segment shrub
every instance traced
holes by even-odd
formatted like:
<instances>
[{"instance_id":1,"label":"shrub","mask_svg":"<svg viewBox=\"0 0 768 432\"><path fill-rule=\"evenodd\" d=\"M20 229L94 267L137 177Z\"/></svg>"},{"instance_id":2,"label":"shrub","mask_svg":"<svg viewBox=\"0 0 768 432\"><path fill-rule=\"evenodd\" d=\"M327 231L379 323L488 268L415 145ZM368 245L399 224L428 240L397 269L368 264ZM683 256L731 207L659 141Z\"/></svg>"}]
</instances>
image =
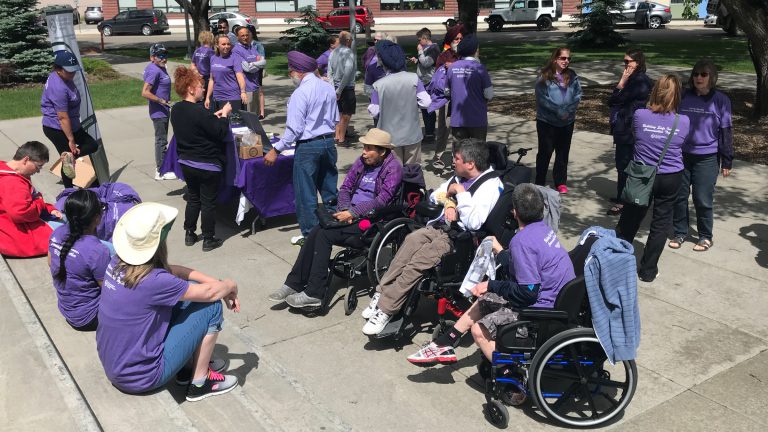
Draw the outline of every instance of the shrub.
<instances>
[{"instance_id":1,"label":"shrub","mask_svg":"<svg viewBox=\"0 0 768 432\"><path fill-rule=\"evenodd\" d=\"M0 64L4 64L1 80L9 79L18 82L43 82L50 72L53 56L50 46L46 39L47 33L39 21L39 12L34 9L38 0L1 0L0 5ZM13 69L13 73L7 73L6 69L9 65Z\"/></svg>"},{"instance_id":2,"label":"shrub","mask_svg":"<svg viewBox=\"0 0 768 432\"><path fill-rule=\"evenodd\" d=\"M567 36L569 46L577 47L594 47L615 48L625 44L627 40L624 36L616 31L614 27L614 22L619 18L619 12L623 6L623 0L593 0L578 5L579 13L575 15L576 21L570 25L576 27L580 27L581 29Z\"/></svg>"},{"instance_id":3,"label":"shrub","mask_svg":"<svg viewBox=\"0 0 768 432\"><path fill-rule=\"evenodd\" d=\"M296 22L302 22L303 24L299 26L291 28L282 32L286 36L281 36L280 40L287 43L289 50L295 50L316 58L327 49L328 33L317 20L318 16L317 11L311 6L307 6L299 9L300 14L298 18L286 18L285 22L289 24Z\"/></svg>"}]
</instances>

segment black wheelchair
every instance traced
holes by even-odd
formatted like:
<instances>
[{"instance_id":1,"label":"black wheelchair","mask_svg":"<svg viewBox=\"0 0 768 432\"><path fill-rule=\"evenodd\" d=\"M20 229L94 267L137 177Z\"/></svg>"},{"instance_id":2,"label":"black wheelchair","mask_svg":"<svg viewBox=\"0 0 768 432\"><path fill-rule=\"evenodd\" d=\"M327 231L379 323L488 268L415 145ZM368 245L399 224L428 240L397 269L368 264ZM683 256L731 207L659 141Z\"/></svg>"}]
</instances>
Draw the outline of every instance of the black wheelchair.
<instances>
[{"instance_id":1,"label":"black wheelchair","mask_svg":"<svg viewBox=\"0 0 768 432\"><path fill-rule=\"evenodd\" d=\"M486 380L486 414L491 423L500 428L506 428L510 420L507 405L515 406L525 402L514 395L523 392L550 419L569 426L580 427L596 427L615 419L630 403L637 386L637 368L634 360L610 363L592 327L590 309L584 277L584 262L596 237L593 236L569 253L576 273L576 278L564 286L558 295L553 309L523 309L517 322L498 328L495 349L491 363L484 358L479 368L481 376Z\"/></svg>"},{"instance_id":2,"label":"black wheelchair","mask_svg":"<svg viewBox=\"0 0 768 432\"><path fill-rule=\"evenodd\" d=\"M452 242L452 250L444 256L436 267L425 272L415 288L411 290L401 310L393 317L381 333L369 337L373 339L391 338L396 341L400 341L404 335L413 333L414 325L412 318L422 297L433 297L437 302L438 320L433 331L434 338L453 326L458 318L472 305L458 290L473 260L477 247L486 236L493 235L503 244L508 243L517 227L511 216L511 192L517 184L531 182L532 170L519 162L531 149L522 148L513 153L518 155L517 161L511 164L492 163L504 185L505 191L497 202L483 227L477 232L458 231L454 230L449 232ZM401 218L390 221L384 228L379 240L371 249L371 257L369 261L372 265L371 281L375 287L386 272L405 238L410 233L426 225L427 221L435 218L441 213L441 208L425 200L416 207L417 216L413 218ZM499 144L495 151L502 152L505 162L507 157L506 146Z\"/></svg>"}]
</instances>

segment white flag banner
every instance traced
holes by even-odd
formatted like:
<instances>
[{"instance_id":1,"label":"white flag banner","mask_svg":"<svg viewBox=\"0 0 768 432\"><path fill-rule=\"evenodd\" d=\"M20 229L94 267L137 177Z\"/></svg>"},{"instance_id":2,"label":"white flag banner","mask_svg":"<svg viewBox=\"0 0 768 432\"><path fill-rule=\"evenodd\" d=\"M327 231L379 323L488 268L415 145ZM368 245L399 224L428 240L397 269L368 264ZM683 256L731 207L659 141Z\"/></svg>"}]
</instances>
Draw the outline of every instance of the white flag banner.
<instances>
[{"instance_id":1,"label":"white flag banner","mask_svg":"<svg viewBox=\"0 0 768 432\"><path fill-rule=\"evenodd\" d=\"M73 53L78 60L81 69L75 76L74 81L81 95L80 117L82 126L87 133L98 143L98 150L90 155L93 166L100 184L108 183L110 179L110 174L108 160L105 152L92 101L85 77L84 69L74 29L71 8L54 10L46 14L46 19L50 42L54 53L63 50Z\"/></svg>"}]
</instances>

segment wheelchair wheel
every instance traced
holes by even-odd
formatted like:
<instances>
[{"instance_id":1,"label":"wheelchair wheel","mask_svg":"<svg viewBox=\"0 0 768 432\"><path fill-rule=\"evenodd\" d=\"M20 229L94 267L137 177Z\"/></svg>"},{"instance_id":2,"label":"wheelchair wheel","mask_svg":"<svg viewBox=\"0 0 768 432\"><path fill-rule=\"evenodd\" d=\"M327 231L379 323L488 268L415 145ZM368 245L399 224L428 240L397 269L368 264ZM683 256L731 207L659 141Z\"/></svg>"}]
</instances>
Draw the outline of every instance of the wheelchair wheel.
<instances>
[{"instance_id":1,"label":"wheelchair wheel","mask_svg":"<svg viewBox=\"0 0 768 432\"><path fill-rule=\"evenodd\" d=\"M509 413L507 408L502 402L497 400L489 399L486 406L487 412L488 417L491 423L495 426L503 429L508 427L509 421Z\"/></svg>"},{"instance_id":2,"label":"wheelchair wheel","mask_svg":"<svg viewBox=\"0 0 768 432\"><path fill-rule=\"evenodd\" d=\"M357 306L358 302L357 291L354 287L350 285L347 289L344 298L344 307L345 315L349 316L354 312Z\"/></svg>"},{"instance_id":3,"label":"wheelchair wheel","mask_svg":"<svg viewBox=\"0 0 768 432\"><path fill-rule=\"evenodd\" d=\"M578 427L592 427L608 422L622 412L632 399L637 386L637 369L634 361L620 361L613 365L608 362L604 351L592 328L573 328L557 334L545 342L537 351L531 364L528 384L531 394L535 397L538 407L550 418L565 424Z\"/></svg>"},{"instance_id":4,"label":"wheelchair wheel","mask_svg":"<svg viewBox=\"0 0 768 432\"><path fill-rule=\"evenodd\" d=\"M378 285L381 278L386 272L397 251L407 235L416 229L416 224L413 220L406 218L398 218L387 223L379 234L378 233L374 239L369 250L367 271L370 283L374 286Z\"/></svg>"}]
</instances>

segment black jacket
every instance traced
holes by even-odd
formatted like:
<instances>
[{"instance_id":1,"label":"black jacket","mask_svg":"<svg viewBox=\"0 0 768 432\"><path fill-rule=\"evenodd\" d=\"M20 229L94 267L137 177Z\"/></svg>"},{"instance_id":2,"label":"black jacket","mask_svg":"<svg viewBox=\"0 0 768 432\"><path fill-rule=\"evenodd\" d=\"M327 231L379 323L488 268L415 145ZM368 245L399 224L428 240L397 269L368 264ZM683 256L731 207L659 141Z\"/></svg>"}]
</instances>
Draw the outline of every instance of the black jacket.
<instances>
[{"instance_id":1,"label":"black jacket","mask_svg":"<svg viewBox=\"0 0 768 432\"><path fill-rule=\"evenodd\" d=\"M171 111L170 119L176 139L178 158L182 160L189 160L197 162L213 163L223 167L225 160L225 145L229 132L229 121L225 118L218 118L201 104L181 101L174 105Z\"/></svg>"},{"instance_id":2,"label":"black jacket","mask_svg":"<svg viewBox=\"0 0 768 432\"><path fill-rule=\"evenodd\" d=\"M644 72L636 72L631 75L625 84L623 89L615 88L612 95L608 98L608 104L610 108L610 122L612 135L632 135L632 129L633 115L636 109L645 107L648 101L653 82Z\"/></svg>"}]
</instances>

